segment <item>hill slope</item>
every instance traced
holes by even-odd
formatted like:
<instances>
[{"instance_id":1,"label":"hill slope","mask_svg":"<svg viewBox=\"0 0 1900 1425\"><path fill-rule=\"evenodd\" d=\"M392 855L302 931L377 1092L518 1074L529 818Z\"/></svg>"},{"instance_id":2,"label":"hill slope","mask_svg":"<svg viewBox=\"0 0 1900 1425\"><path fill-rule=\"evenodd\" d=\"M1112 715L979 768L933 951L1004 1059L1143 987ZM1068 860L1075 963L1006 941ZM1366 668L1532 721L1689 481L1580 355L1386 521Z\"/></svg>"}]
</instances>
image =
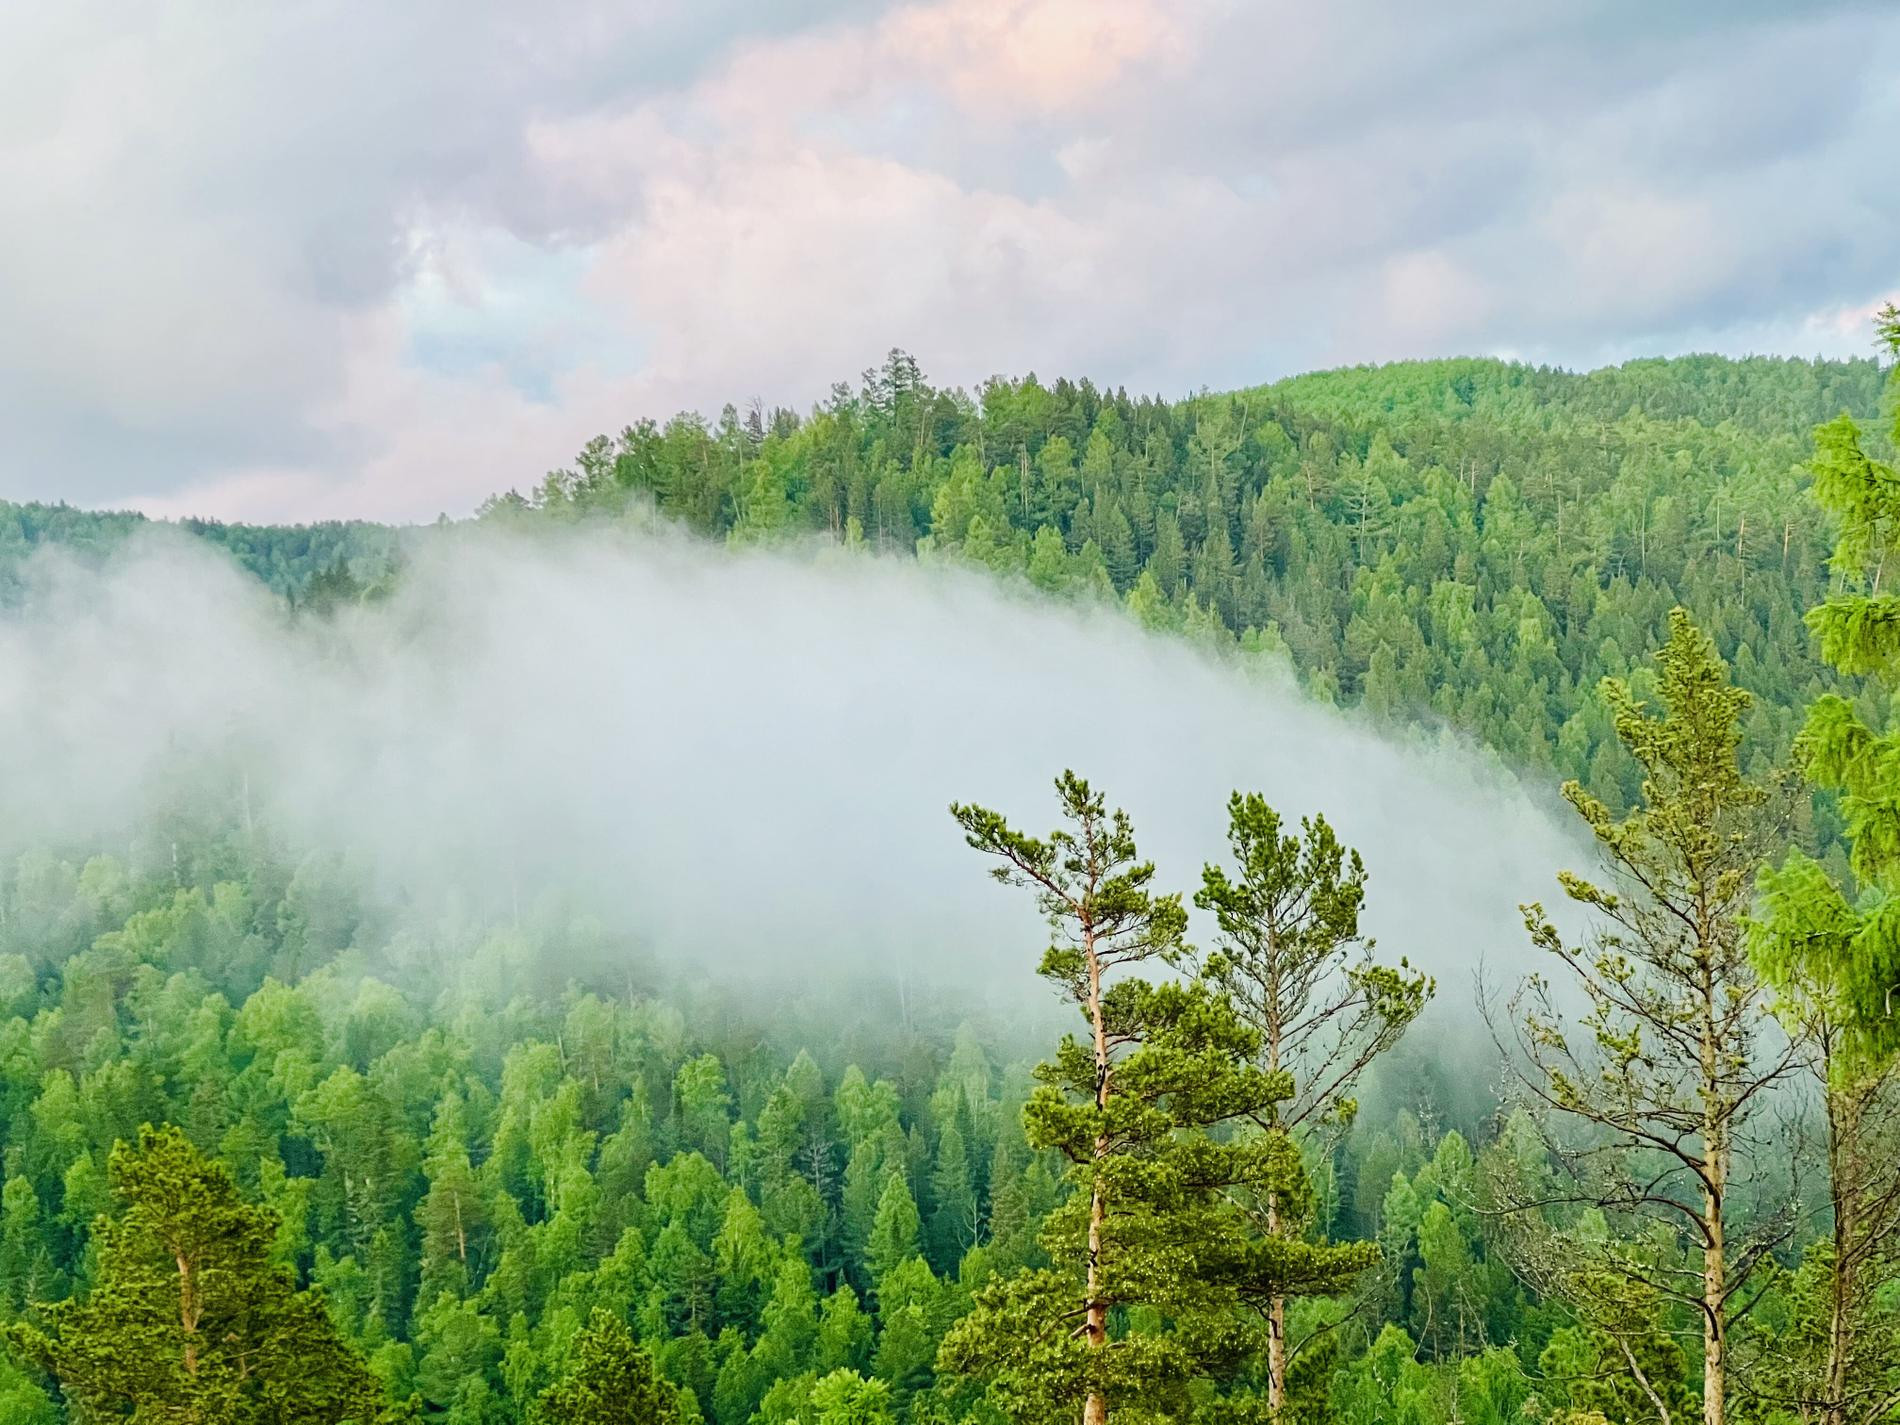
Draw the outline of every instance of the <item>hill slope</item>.
<instances>
[{"instance_id":1,"label":"hill slope","mask_svg":"<svg viewBox=\"0 0 1900 1425\"><path fill-rule=\"evenodd\" d=\"M1844 410L1866 419L1878 410L1884 376L1878 363L1703 357L1639 361L1584 374L1469 358L1312 373L1251 390L1171 402L1099 390L1088 382L993 379L973 394L930 387L911 358L896 354L809 414L727 408L716 423L688 414L599 438L528 492L491 499L483 517L540 521L607 516L650 505L705 536L746 543L814 531L892 552L976 562L1063 596L1120 598L1147 624L1284 652L1312 692L1396 719L1439 719L1480 739L1514 767L1578 777L1616 803L1634 791L1633 777L1592 694L1601 675L1627 673L1660 638L1667 609L1684 603L1711 631L1758 702L1748 725L1748 757L1757 766L1785 750L1802 707L1823 684L1799 616L1820 597L1831 537L1802 493L1811 426ZM397 533L361 523L278 529L193 523L276 589L320 602L353 596L388 573L401 548ZM44 540L98 549L125 537L138 517L0 504L0 589L15 576L19 553Z\"/></svg>"}]
</instances>

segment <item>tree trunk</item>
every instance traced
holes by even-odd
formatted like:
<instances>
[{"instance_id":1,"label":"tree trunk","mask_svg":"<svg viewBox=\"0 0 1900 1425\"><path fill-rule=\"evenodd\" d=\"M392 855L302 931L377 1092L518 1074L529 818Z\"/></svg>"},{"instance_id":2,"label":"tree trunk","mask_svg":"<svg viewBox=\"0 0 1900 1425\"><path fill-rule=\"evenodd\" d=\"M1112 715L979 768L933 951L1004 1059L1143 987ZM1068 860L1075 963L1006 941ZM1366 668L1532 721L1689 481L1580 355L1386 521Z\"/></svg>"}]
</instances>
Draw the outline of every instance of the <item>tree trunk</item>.
<instances>
[{"instance_id":1,"label":"tree trunk","mask_svg":"<svg viewBox=\"0 0 1900 1425\"><path fill-rule=\"evenodd\" d=\"M1268 1321L1269 1419L1276 1422L1281 1420L1285 1406L1287 1363L1286 1350L1286 1298L1276 1292L1270 1299ZM1277 1193L1269 1193L1267 1211L1269 1236L1280 1236L1280 1228Z\"/></svg>"},{"instance_id":2,"label":"tree trunk","mask_svg":"<svg viewBox=\"0 0 1900 1425\"><path fill-rule=\"evenodd\" d=\"M1853 1255L1858 1228L1857 1213L1858 1161L1852 1161L1852 1145L1858 1143L1858 1116L1851 1090L1826 1086L1829 1114L1829 1179L1833 1197L1833 1255L1829 1276L1830 1313L1823 1418L1827 1425L1845 1425L1849 1365L1854 1345L1852 1295L1855 1289ZM1851 1175L1853 1187L1843 1190Z\"/></svg>"},{"instance_id":3,"label":"tree trunk","mask_svg":"<svg viewBox=\"0 0 1900 1425\"><path fill-rule=\"evenodd\" d=\"M196 1376L198 1368L197 1329L201 1313L194 1266L183 1249L174 1252L180 1279L180 1322L184 1338L183 1351L183 1366L188 1375Z\"/></svg>"},{"instance_id":4,"label":"tree trunk","mask_svg":"<svg viewBox=\"0 0 1900 1425\"><path fill-rule=\"evenodd\" d=\"M1285 1406L1287 1366L1286 1341L1286 1297L1276 1292L1270 1297L1268 1320L1269 1419L1277 1425L1282 1419ZM1267 1069L1276 1074L1281 1071L1283 1029L1281 1020L1279 986L1276 975L1267 1018ZM1278 1192L1269 1192L1267 1200L1267 1222L1269 1236L1277 1238L1282 1233ZM1276 1105L1273 1131L1280 1131Z\"/></svg>"},{"instance_id":5,"label":"tree trunk","mask_svg":"<svg viewBox=\"0 0 1900 1425\"><path fill-rule=\"evenodd\" d=\"M1098 1135L1093 1146L1097 1172L1092 1176L1087 1261L1085 1337L1091 1350L1105 1347L1107 1306L1101 1291L1101 1260L1105 1202L1099 1171L1101 1163L1109 1156L1110 1143L1106 1135ZM1089 970L1089 1010L1093 1034L1096 1076L1096 1107L1105 1110L1110 1094L1110 1068L1101 994L1101 967L1095 951L1093 930L1084 928L1084 948ZM1107 1425L1107 1404L1099 1392L1092 1389L1086 1397L1082 1425Z\"/></svg>"},{"instance_id":6,"label":"tree trunk","mask_svg":"<svg viewBox=\"0 0 1900 1425\"><path fill-rule=\"evenodd\" d=\"M1730 1111L1721 1072L1719 989L1715 972L1712 918L1705 908L1697 908L1700 928L1698 953L1702 1024L1700 1034L1704 1208L1703 1296L1704 1338L1703 1425L1725 1425L1726 1261L1724 1210L1729 1153Z\"/></svg>"},{"instance_id":7,"label":"tree trunk","mask_svg":"<svg viewBox=\"0 0 1900 1425\"><path fill-rule=\"evenodd\" d=\"M1704 1360L1703 1415L1704 1425L1725 1425L1725 1250L1721 1200L1713 1191L1705 1195L1708 1236L1704 1252Z\"/></svg>"},{"instance_id":8,"label":"tree trunk","mask_svg":"<svg viewBox=\"0 0 1900 1425\"><path fill-rule=\"evenodd\" d=\"M1720 1076L1717 1037L1717 992L1706 949L1702 982L1704 1023L1701 1048L1703 1086L1704 1257L1703 1280L1704 1342L1703 1425L1725 1425L1725 1370L1726 1258L1724 1214L1729 1132L1728 1109Z\"/></svg>"},{"instance_id":9,"label":"tree trunk","mask_svg":"<svg viewBox=\"0 0 1900 1425\"><path fill-rule=\"evenodd\" d=\"M1845 1425L1847 1374L1853 1334L1849 1320L1847 1293L1851 1288L1847 1269L1837 1256L1832 1266L1830 1279L1831 1307L1823 1419L1830 1425Z\"/></svg>"}]
</instances>

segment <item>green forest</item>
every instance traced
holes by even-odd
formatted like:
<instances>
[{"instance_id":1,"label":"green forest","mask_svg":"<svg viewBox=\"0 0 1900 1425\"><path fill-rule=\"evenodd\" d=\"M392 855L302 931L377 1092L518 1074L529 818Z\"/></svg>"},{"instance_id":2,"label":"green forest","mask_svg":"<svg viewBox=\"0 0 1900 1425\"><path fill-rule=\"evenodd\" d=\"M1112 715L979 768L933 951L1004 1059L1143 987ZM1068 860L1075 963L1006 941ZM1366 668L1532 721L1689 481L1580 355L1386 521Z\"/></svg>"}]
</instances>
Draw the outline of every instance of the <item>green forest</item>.
<instances>
[{"instance_id":1,"label":"green forest","mask_svg":"<svg viewBox=\"0 0 1900 1425\"><path fill-rule=\"evenodd\" d=\"M1900 601L1882 578L1900 529L1900 386L1892 360L1654 359L1583 374L1484 360L1395 363L1171 402L1034 376L940 391L900 352L806 414L755 407L632 425L475 516L500 529L661 520L700 541L801 552L838 546L984 571L1053 599L1103 605L1219 659L1282 662L1306 692L1402 738L1456 735L1555 804L1597 856L1549 871L1550 905L1523 906L1523 944L1541 968L1486 1007L1484 1045L1444 1043L1435 1003L1472 997L1365 938L1360 910L1380 874L1322 817L1283 816L1266 788L1236 787L1196 880L1166 885L1142 852L1140 811L1063 767L1040 803L946 808L943 835L968 842L969 896L1016 897L1050 927L1017 949L1070 1033L1041 1042L942 1005L806 982L763 1000L652 954L586 977L556 969L584 923L412 924L246 816L177 819L165 859L51 843L0 869L0 1425L386 1421L857 1425L1076 1421L1393 1425L1891 1425L1900 1415L1900 738ZM442 526L187 524L279 595L286 623L384 598ZM146 523L138 516L0 503L0 613L34 597L33 554L49 545L101 565ZM441 984L404 947L419 936L484 971Z\"/></svg>"}]
</instances>

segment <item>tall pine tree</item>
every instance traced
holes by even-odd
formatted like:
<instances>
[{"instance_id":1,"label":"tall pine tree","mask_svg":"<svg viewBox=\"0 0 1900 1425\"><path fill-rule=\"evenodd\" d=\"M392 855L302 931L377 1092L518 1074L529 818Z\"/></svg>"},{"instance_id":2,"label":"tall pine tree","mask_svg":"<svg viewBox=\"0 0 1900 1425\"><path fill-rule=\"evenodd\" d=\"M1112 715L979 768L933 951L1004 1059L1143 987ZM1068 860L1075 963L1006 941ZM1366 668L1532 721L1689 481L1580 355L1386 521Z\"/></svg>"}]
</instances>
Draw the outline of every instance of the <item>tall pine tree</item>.
<instances>
[{"instance_id":1,"label":"tall pine tree","mask_svg":"<svg viewBox=\"0 0 1900 1425\"><path fill-rule=\"evenodd\" d=\"M1267 1118L1291 1094L1290 1076L1258 1067L1259 1035L1240 1020L1226 997L1202 982L1149 982L1127 972L1136 965L1180 966L1186 962L1186 915L1179 896L1153 891L1154 867L1139 858L1129 818L1070 771L1055 783L1066 825L1039 839L1016 831L996 812L972 805L952 808L971 846L997 859L996 879L1032 889L1055 934L1040 971L1083 1016L1087 1038L1065 1037L1052 1061L1040 1065L1023 1121L1032 1147L1058 1150L1069 1163L1069 1198L1051 1215L1043 1237L1052 1266L1018 1273L985 1289L944 1343L942 1366L986 1379L996 1402L1018 1419L1042 1419L1079 1407L1083 1425L1101 1425L1113 1410L1166 1415L1184 1410L1188 1385L1235 1352L1244 1307L1278 1293L1337 1289L1352 1271L1290 1251L1288 1242L1253 1232L1246 1204L1294 1193L1302 1180L1297 1149L1283 1135L1242 1130Z\"/></svg>"},{"instance_id":2,"label":"tall pine tree","mask_svg":"<svg viewBox=\"0 0 1900 1425\"><path fill-rule=\"evenodd\" d=\"M177 1128L145 1128L136 1146L121 1142L110 1155L110 1181L120 1210L95 1224L98 1275L86 1296L49 1307L46 1331L16 1325L7 1332L10 1344L56 1380L66 1398L88 1417L178 1422L182 1425L364 1425L378 1416L382 1391L341 1339L318 1293L300 1290L270 1259L278 1225L274 1213L243 1201L225 1168L205 1158Z\"/></svg>"}]
</instances>

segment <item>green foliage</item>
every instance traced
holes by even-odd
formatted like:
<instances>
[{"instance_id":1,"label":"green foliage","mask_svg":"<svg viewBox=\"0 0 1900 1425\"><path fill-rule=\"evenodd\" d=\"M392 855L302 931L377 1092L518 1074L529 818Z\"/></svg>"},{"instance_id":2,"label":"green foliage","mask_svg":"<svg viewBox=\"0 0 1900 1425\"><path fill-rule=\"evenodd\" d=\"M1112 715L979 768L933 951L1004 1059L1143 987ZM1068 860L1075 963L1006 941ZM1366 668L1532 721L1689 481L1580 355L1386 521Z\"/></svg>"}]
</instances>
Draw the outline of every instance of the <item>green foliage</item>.
<instances>
[{"instance_id":1,"label":"green foliage","mask_svg":"<svg viewBox=\"0 0 1900 1425\"><path fill-rule=\"evenodd\" d=\"M997 880L1030 888L1057 934L1040 970L1084 1015L1091 1038L1065 1037L1053 1059L1040 1065L1023 1120L1031 1148L1057 1150L1069 1165L1070 1197L1050 1215L1042 1237L1051 1266L1024 1269L985 1288L944 1343L943 1364L988 1381L992 1398L1016 1419L1041 1419L1085 1399L1121 1415L1180 1412L1195 1383L1246 1350L1247 1321L1281 1297L1340 1292L1377 1256L1369 1246L1324 1247L1276 1229L1276 1210L1298 1221L1309 1192L1298 1148L1271 1124L1294 1090L1288 1070L1260 1065L1261 1035L1237 1015L1232 999L1211 982L1148 981L1124 973L1130 965L1182 963L1185 916L1179 897L1152 892L1153 864L1140 860L1128 817L1069 771L1055 783L1066 824L1041 840L1016 831L998 813L972 805L951 808L972 847L998 859Z\"/></svg>"},{"instance_id":2,"label":"green foliage","mask_svg":"<svg viewBox=\"0 0 1900 1425\"><path fill-rule=\"evenodd\" d=\"M1894 896L1900 891L1900 732L1844 695L1832 692L1814 700L1795 749L1799 763L1814 785L1838 796L1853 884L1830 887L1823 872L1797 850L1764 886L1776 906L1772 932L1759 946L1769 973L1781 981L1826 978L1864 1051L1883 1057L1900 1047L1894 1003L1900 992L1900 916ZM1845 414L1815 431L1812 494L1834 518L1839 536L1832 562L1842 584L1806 615L1825 660L1844 675L1873 677L1888 698L1900 683L1900 598L1882 588L1900 529L1900 476L1891 460L1877 458L1858 424ZM1889 442L1900 443L1900 405L1896 403Z\"/></svg>"},{"instance_id":3,"label":"green foliage","mask_svg":"<svg viewBox=\"0 0 1900 1425\"><path fill-rule=\"evenodd\" d=\"M546 1425L681 1425L676 1388L658 1377L651 1357L639 1347L627 1325L602 1308L594 1308L585 1327L569 1347L567 1366L559 1380L539 1395L531 1418Z\"/></svg>"},{"instance_id":4,"label":"green foliage","mask_svg":"<svg viewBox=\"0 0 1900 1425\"><path fill-rule=\"evenodd\" d=\"M1565 894L1594 914L1584 945L1569 945L1537 904L1524 907L1533 941L1551 955L1583 1005L1579 1025L1569 1025L1543 976L1530 977L1516 1002L1531 1099L1549 1113L1566 1184L1557 1200L1607 1211L1606 1230L1581 1234L1526 1208L1551 1198L1536 1184L1506 1182L1500 1192L1517 1210L1519 1267L1552 1296L1570 1303L1590 1330L1615 1342L1631 1372L1662 1308L1690 1315L1700 1340L1704 1418L1719 1423L1732 1392L1728 1339L1760 1298L1746 1288L1784 1234L1793 1185L1752 1150L1751 1131L1793 1069L1794 1053L1762 1036L1767 996L1747 951L1744 921L1756 871L1774 842L1769 791L1743 774L1736 755L1749 694L1732 686L1711 641L1682 610L1674 610L1669 641L1656 654L1657 715L1623 680L1606 679L1603 694L1619 736L1643 772L1642 803L1622 816L1572 781L1563 790L1596 839L1605 873L1598 881L1560 871Z\"/></svg>"},{"instance_id":5,"label":"green foliage","mask_svg":"<svg viewBox=\"0 0 1900 1425\"><path fill-rule=\"evenodd\" d=\"M1889 722L1872 720L1839 695L1815 701L1795 752L1811 780L1841 800L1853 885L1797 849L1760 875L1749 943L1756 967L1775 992L1775 1011L1817 1081L1827 1165L1827 1230L1803 1252L1777 1303L1782 1318L1763 1365L1764 1396L1787 1408L1821 1412L1830 1420L1878 1417L1900 1394L1900 1317L1891 1287L1900 1261L1900 1037L1893 1010L1900 974L1894 893L1900 877L1900 745ZM1814 495L1836 518L1839 536L1834 562L1844 586L1808 615L1826 658L1845 674L1874 675L1890 698L1900 661L1894 602L1880 587L1900 511L1893 464L1870 456L1855 422L1845 416L1816 430ZM1881 338L1900 354L1900 320L1890 305L1882 314ZM1894 434L1900 435L1900 406L1894 407Z\"/></svg>"},{"instance_id":6,"label":"green foliage","mask_svg":"<svg viewBox=\"0 0 1900 1425\"><path fill-rule=\"evenodd\" d=\"M221 550L274 591L316 614L386 592L402 563L405 533L388 527L360 521L330 522L296 526L253 526L187 518L176 528ZM24 566L35 551L55 546L88 563L97 562L137 536L150 533L156 526L139 513L82 511L66 505L16 504L0 500L0 606L17 601L24 588Z\"/></svg>"},{"instance_id":7,"label":"green foliage","mask_svg":"<svg viewBox=\"0 0 1900 1425\"><path fill-rule=\"evenodd\" d=\"M1268 1419L1267 1319L1286 1297L1286 1422L1639 1420L1694 1411L1693 1316L1607 1284L1511 1276L1495 1184L1558 1185L1562 1165L1521 1118L1494 1121L1473 1061L1443 1033L1398 1041L1432 987L1403 963L1380 965L1357 933L1364 870L1320 818L1292 830L1258 797L1230 807L1232 860L1200 886L1221 938L1206 958L1189 953L1182 902L1159 891L1126 823L1076 778L1063 779L1064 830L1033 839L979 808L958 808L965 832L1057 922L1044 973L1091 1027L1037 1069L1011 1033L865 986L795 986L762 1013L707 986L675 984L635 951L599 981L551 982L590 932L572 924L389 926L333 864L276 865L266 835L182 831L174 867L131 869L101 848L33 852L0 870L0 1319L17 1351L0 1368L0 1420L364 1418L398 1400L454 1425L588 1418L822 1422L1068 1420L1091 1387L1131 1421ZM1884 378L1873 362L1647 361L1584 375L1474 360L1361 368L1173 403L1030 377L941 392L900 354L807 416L758 410L632 426L483 516L497 523L664 517L736 545L816 537L986 570L1061 599L1118 603L1146 627L1291 669L1316 697L1473 736L1512 768L1573 779L1572 801L1614 853L1695 846L1725 904L1747 899L1749 796L1793 745L1823 796L1775 878L1751 947L1783 1010L1852 1022L1861 1069L1892 1039L1879 1010L1900 981L1889 886L1900 843L1886 683L1900 659L1883 571L1894 524L1892 435L1868 432ZM387 591L410 547L453 532L192 525L311 619ZM1840 1259L1825 1225L1806 1221L1774 1252L1748 1350L1779 1346L1784 1398L1811 1388ZM138 518L0 503L0 603L17 600L42 545L94 561L138 532ZM1541 1239L1622 1245L1625 1265L1693 1273L1681 1239L1630 1232L1631 1202L1537 1209ZM1896 1337L1890 1251L1852 1278L1865 1331L1855 1369L1884 1390ZM1712 780L1684 763L1644 703L1706 700L1722 733ZM220 1261L193 1381L172 1241ZM507 994L445 988L423 961L508 964ZM1329 1031L1273 1049L1272 997ZM1575 880L1587 907L1625 915L1642 898ZM1864 1203L1894 1140L1869 1134ZM1839 526L1836 534L1799 513L1809 483ZM1664 639L1681 668L1641 666ZM1693 607L1708 643L1671 618Z\"/></svg>"},{"instance_id":8,"label":"green foliage","mask_svg":"<svg viewBox=\"0 0 1900 1425\"><path fill-rule=\"evenodd\" d=\"M214 846L181 845L181 866L208 868L182 898L169 866L136 876L106 857L71 865L38 852L0 870L0 956L19 958L0 1023L0 1313L22 1339L59 1340L63 1315L87 1311L115 1257L94 1217L119 1212L107 1177L115 1143L146 1121L173 1121L226 1176L261 1291L313 1303L297 1347L329 1340L368 1363L377 1403L418 1398L429 1419L484 1425L529 1419L544 1394L569 1382L595 1310L624 1325L687 1419L740 1423L813 1410L813 1388L839 1372L883 1390L837 1390L836 1408L918 1422L997 1421L995 1401L937 1362L1008 1365L1032 1415L1038 1380L1070 1382L1092 1369L1074 1335L1090 1189L1107 1189L1106 1332L1120 1347L1101 1376L1132 1420L1145 1404L1203 1419L1263 1417L1262 1301L1289 1289L1289 1340L1313 1340L1288 1374L1294 1418L1393 1360L1368 1352L1387 1323L1409 1334L1402 1398L1421 1425L1510 1396L1507 1381L1470 1363L1522 1339L1528 1369L1555 1325L1505 1274L1485 1219L1475 1216L1471 1136L1485 1162L1503 1149L1472 1116L1457 1137L1435 1125L1464 1111L1423 1072L1447 1047L1398 1048L1367 1075L1354 1120L1289 1154L1271 1132L1296 1085L1264 1067L1261 1034L1205 983L1110 973L1104 988L1122 1096L1103 1114L1093 1106L1093 1055L1061 1049L1037 1079L1023 1044L862 987L859 1008L822 983L775 997L768 1016L700 988L659 991L653 969L634 960L598 986L523 986L508 1001L442 988L406 949L420 936L521 962L517 931L497 950L463 924L413 926L386 940L340 884L323 914L355 927L347 962L307 961L286 980L263 975L312 924L296 874L244 837ZM1098 882L1128 945L1187 971L1178 900L1160 894L1103 806L1095 842L1129 859ZM75 1395L35 1368L0 1372L0 1408L34 1424L80 1419ZM1386 1252L1354 1304L1330 1298L1372 1254L1358 1244L1317 1274L1310 1251L1337 1235L1379 1239ZM1087 874L1086 837L1012 844L1053 879ZM1096 1124L1128 1137L1128 1151L1096 1171L1090 1145ZM1307 1225L1276 1248L1262 1208L1273 1199ZM1075 945L1064 942L1050 965L1064 994L1078 986ZM557 924L543 942L552 959L580 932ZM229 915L236 934L204 935L210 914ZM1394 1397L1380 1384L1363 1408L1389 1410ZM773 1205L794 1198L817 1208L785 1217ZM724 1125L724 1166L706 1154ZM1260 1121L1210 1121L1241 1108Z\"/></svg>"},{"instance_id":9,"label":"green foliage","mask_svg":"<svg viewBox=\"0 0 1900 1425\"><path fill-rule=\"evenodd\" d=\"M1273 1121L1290 1131L1329 1120L1349 1122L1356 1106L1351 1094L1355 1083L1377 1056L1393 1046L1420 1013L1436 987L1429 977L1413 972L1403 958L1396 967L1376 965L1358 927L1367 874L1358 853L1342 847L1324 816L1304 819L1298 836L1284 833L1280 817L1259 794L1234 794L1229 803L1228 843L1236 865L1232 876L1219 865L1207 864L1195 904L1214 913L1220 934L1219 950L1202 969L1261 1035L1267 1067L1293 1075L1294 1093Z\"/></svg>"},{"instance_id":10,"label":"green foliage","mask_svg":"<svg viewBox=\"0 0 1900 1425\"><path fill-rule=\"evenodd\" d=\"M144 1129L135 1148L121 1143L110 1156L111 1185L121 1210L93 1228L97 1267L83 1297L47 1308L45 1329L22 1325L9 1330L10 1344L53 1379L66 1399L88 1415L146 1421L369 1422L379 1413L382 1392L337 1334L317 1294L298 1290L269 1260L277 1223L269 1212L244 1203L225 1169L203 1157L176 1128Z\"/></svg>"},{"instance_id":11,"label":"green foliage","mask_svg":"<svg viewBox=\"0 0 1900 1425\"><path fill-rule=\"evenodd\" d=\"M1878 414L1883 374L1877 363L1703 357L1638 361L1585 374L1481 360L1401 363L1303 375L1259 389L1169 403L1070 380L994 379L973 394L930 387L909 357L897 354L805 416L783 409L639 422L588 446L529 492L491 500L483 518L504 524L663 516L709 537L740 542L820 535L894 554L963 561L1077 600L1116 597L1145 625L1288 659L1311 692L1392 718L1454 727L1495 750L1505 765L1576 780L1618 807L1634 801L1638 781L1593 697L1599 679L1623 674L1664 636L1670 607L1691 607L1757 701L1744 728L1743 764L1756 773L1786 757L1804 704L1835 684L1810 651L1799 617L1827 594L1826 531L1798 514L1811 428L1844 412L1863 422ZM301 598L342 564L356 598L385 587L410 543L453 536L439 529L398 532L360 525L276 529L188 522L189 532L221 546L286 597ZM17 591L21 564L46 542L97 555L140 525L139 517L0 503L0 600ZM1837 827L1825 807L1816 826L1819 848L1831 848Z\"/></svg>"},{"instance_id":12,"label":"green foliage","mask_svg":"<svg viewBox=\"0 0 1900 1425\"><path fill-rule=\"evenodd\" d=\"M1614 1333L1568 1326L1556 1332L1537 1362L1552 1403L1562 1402L1573 1416L1660 1425L1691 1417L1697 1405L1685 1353L1676 1341L1660 1330ZM1630 1308L1655 1312L1655 1303L1624 1302Z\"/></svg>"}]
</instances>

